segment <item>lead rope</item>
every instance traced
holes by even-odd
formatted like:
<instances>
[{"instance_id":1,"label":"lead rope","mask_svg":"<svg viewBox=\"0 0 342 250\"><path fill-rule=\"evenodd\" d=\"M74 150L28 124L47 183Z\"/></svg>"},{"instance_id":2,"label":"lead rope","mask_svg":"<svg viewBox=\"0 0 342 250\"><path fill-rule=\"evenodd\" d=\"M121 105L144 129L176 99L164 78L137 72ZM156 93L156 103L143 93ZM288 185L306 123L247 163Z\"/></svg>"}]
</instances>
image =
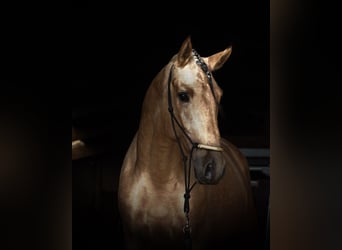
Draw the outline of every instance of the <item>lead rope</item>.
<instances>
[{"instance_id":1,"label":"lead rope","mask_svg":"<svg viewBox=\"0 0 342 250\"><path fill-rule=\"evenodd\" d=\"M186 157L182 148L180 142L178 135L177 135L174 123L175 119L174 115L172 115L171 118L172 122L172 126L177 139L177 141L182 157L184 169L184 180L185 184L184 203L184 208L183 208L185 215L185 224L183 228L183 230L185 238L185 249L192 249L191 230L189 212L190 214L190 202L189 202L191 195L190 196L191 191L197 182L195 181L190 187L191 167L192 156L194 149L195 149L197 144L193 143L191 144L193 145L191 151L189 159ZM187 161L188 159L188 163L189 167L187 169ZM177 124L179 124L178 121Z\"/></svg>"}]
</instances>

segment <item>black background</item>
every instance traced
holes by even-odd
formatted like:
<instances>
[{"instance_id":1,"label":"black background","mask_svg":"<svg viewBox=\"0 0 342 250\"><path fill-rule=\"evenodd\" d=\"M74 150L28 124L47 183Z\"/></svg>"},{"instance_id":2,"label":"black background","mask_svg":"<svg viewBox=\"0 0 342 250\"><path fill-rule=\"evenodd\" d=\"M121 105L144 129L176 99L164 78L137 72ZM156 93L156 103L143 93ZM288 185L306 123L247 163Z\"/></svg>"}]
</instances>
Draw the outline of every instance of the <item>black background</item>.
<instances>
[{"instance_id":1,"label":"black background","mask_svg":"<svg viewBox=\"0 0 342 250\"><path fill-rule=\"evenodd\" d=\"M201 56L208 56L232 45L233 51L229 61L213 75L225 93L221 103L225 114L221 128L222 135L226 137L251 137L252 144L243 146L269 147L269 1L250 1L226 3L200 4L193 6L186 6L182 3L161 3L153 5L132 3L119 8L114 4L106 4L98 10L98 4L74 2L70 56L67 62L73 75L72 88L73 124L76 128L110 126L115 127L116 139L126 148L138 126L142 101L148 86L154 77L179 49L186 37L190 36L194 47ZM237 139L235 143L244 143Z\"/></svg>"}]
</instances>

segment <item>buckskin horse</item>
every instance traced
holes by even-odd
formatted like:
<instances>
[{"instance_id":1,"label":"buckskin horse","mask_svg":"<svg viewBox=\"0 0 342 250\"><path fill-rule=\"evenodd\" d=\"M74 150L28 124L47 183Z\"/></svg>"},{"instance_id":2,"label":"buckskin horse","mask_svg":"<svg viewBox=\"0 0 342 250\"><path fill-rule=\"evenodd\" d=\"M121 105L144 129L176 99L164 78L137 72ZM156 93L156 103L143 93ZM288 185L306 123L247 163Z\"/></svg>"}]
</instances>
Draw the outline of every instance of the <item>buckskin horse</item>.
<instances>
[{"instance_id":1,"label":"buckskin horse","mask_svg":"<svg viewBox=\"0 0 342 250\"><path fill-rule=\"evenodd\" d=\"M118 199L118 206L122 224L126 249L197 249L219 249L222 245L226 249L252 249L255 240L256 216L250 181L250 176L247 160L233 144L221 137L218 125L219 104L223 92L215 80L212 73L222 67L229 57L232 50L231 46L208 57L201 57L193 48L190 35L183 42L179 50L154 78L146 92L142 107L139 126L124 158L119 180Z\"/></svg>"}]
</instances>

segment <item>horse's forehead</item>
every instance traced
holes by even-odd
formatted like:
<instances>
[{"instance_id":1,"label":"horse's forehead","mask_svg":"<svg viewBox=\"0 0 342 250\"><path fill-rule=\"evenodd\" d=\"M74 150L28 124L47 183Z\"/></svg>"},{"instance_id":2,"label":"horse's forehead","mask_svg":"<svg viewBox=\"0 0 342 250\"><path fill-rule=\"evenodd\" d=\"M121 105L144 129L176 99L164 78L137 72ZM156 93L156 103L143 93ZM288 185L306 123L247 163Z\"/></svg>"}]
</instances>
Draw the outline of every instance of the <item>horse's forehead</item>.
<instances>
[{"instance_id":1,"label":"horse's forehead","mask_svg":"<svg viewBox=\"0 0 342 250\"><path fill-rule=\"evenodd\" d=\"M177 77L182 83L183 84L190 86L191 86L203 79L201 78L200 69L197 64L189 64L182 68L179 68L177 72Z\"/></svg>"}]
</instances>

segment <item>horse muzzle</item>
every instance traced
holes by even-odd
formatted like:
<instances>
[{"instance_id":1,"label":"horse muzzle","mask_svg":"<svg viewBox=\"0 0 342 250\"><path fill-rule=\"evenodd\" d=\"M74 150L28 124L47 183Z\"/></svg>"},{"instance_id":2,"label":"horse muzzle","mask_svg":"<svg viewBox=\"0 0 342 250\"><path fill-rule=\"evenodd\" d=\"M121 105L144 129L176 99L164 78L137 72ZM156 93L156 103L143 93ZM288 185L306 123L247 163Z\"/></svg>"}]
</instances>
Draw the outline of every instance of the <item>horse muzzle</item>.
<instances>
[{"instance_id":1,"label":"horse muzzle","mask_svg":"<svg viewBox=\"0 0 342 250\"><path fill-rule=\"evenodd\" d=\"M192 158L193 162L195 176L197 180L200 184L217 184L224 175L225 167L225 161L222 152L218 151L214 151L201 149L197 149L194 153Z\"/></svg>"}]
</instances>

